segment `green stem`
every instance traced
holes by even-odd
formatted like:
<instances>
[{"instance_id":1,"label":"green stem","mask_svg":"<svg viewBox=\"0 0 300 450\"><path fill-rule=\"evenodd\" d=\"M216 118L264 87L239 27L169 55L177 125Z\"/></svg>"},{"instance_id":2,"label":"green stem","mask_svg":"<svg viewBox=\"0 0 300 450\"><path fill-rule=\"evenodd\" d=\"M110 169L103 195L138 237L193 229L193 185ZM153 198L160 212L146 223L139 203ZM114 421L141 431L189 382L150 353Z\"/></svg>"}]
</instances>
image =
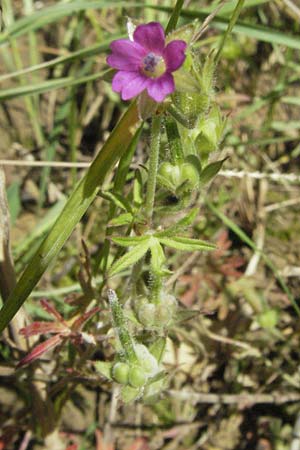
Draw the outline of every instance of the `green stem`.
<instances>
[{"instance_id":1,"label":"green stem","mask_svg":"<svg viewBox=\"0 0 300 450\"><path fill-rule=\"evenodd\" d=\"M122 347L126 355L127 359L131 362L136 362L137 358L134 349L133 341L128 331L128 325L126 322L124 315L123 310L118 300L116 293L110 288L108 291L108 297L110 305L112 316L114 329L118 336Z\"/></svg>"},{"instance_id":2,"label":"green stem","mask_svg":"<svg viewBox=\"0 0 300 450\"><path fill-rule=\"evenodd\" d=\"M152 120L151 135L149 166L147 187L146 198L146 203L145 207L146 217L150 225L151 225L153 213L155 195L157 176L159 157L160 138L161 118L160 116L154 116Z\"/></svg>"}]
</instances>

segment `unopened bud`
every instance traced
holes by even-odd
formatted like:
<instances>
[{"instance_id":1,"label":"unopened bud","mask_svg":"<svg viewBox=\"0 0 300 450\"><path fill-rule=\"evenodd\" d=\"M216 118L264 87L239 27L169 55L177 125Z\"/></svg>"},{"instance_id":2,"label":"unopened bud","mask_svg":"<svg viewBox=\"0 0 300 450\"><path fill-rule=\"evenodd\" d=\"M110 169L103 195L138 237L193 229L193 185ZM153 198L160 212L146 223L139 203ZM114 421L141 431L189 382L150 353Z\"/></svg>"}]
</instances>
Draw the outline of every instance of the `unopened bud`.
<instances>
[{"instance_id":1,"label":"unopened bud","mask_svg":"<svg viewBox=\"0 0 300 450\"><path fill-rule=\"evenodd\" d=\"M147 378L147 377L144 372L143 369L137 366L134 366L130 368L129 373L129 377L128 377L130 385L136 388L140 388L144 386L146 384Z\"/></svg>"},{"instance_id":2,"label":"unopened bud","mask_svg":"<svg viewBox=\"0 0 300 450\"><path fill-rule=\"evenodd\" d=\"M113 366L112 373L114 380L121 384L128 384L129 372L129 368L128 364L120 362L118 362Z\"/></svg>"}]
</instances>

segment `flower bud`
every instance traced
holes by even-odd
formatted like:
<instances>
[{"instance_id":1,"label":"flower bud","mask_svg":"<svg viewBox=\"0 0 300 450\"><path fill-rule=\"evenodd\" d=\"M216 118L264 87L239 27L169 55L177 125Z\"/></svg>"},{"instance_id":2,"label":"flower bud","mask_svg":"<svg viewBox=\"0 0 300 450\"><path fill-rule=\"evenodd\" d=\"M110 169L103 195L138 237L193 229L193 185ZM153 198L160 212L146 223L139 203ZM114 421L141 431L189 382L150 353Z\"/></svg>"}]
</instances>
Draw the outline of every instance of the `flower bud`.
<instances>
[{"instance_id":1,"label":"flower bud","mask_svg":"<svg viewBox=\"0 0 300 450\"><path fill-rule=\"evenodd\" d=\"M112 373L114 380L121 384L128 384L129 372L129 368L128 364L120 362L118 362L113 366Z\"/></svg>"},{"instance_id":2,"label":"flower bud","mask_svg":"<svg viewBox=\"0 0 300 450\"><path fill-rule=\"evenodd\" d=\"M189 191L194 189L198 186L199 180L199 174L195 166L190 163L186 162L176 164L172 164L168 162L164 162L159 166L158 177L158 181L165 187L170 190L175 191L179 188L184 192Z\"/></svg>"},{"instance_id":3,"label":"flower bud","mask_svg":"<svg viewBox=\"0 0 300 450\"><path fill-rule=\"evenodd\" d=\"M210 111L207 117L203 118L199 123L197 130L198 135L195 140L195 146L197 149L202 162L206 162L210 153L217 150L222 137L226 122L222 117L219 109L217 105L214 105Z\"/></svg>"},{"instance_id":4,"label":"flower bud","mask_svg":"<svg viewBox=\"0 0 300 450\"><path fill-rule=\"evenodd\" d=\"M130 368L129 373L129 378L128 376L129 382L132 387L139 388L143 387L146 383L147 379L147 377L144 372L143 369L137 366L134 366Z\"/></svg>"},{"instance_id":5,"label":"flower bud","mask_svg":"<svg viewBox=\"0 0 300 450\"><path fill-rule=\"evenodd\" d=\"M149 303L141 305L137 313L138 319L140 323L147 327L147 326L151 327L154 323L155 319L155 305L151 303Z\"/></svg>"},{"instance_id":6,"label":"flower bud","mask_svg":"<svg viewBox=\"0 0 300 450\"><path fill-rule=\"evenodd\" d=\"M165 326L171 321L172 317L172 316L169 309L166 305L162 304L156 306L156 321L157 325L164 326Z\"/></svg>"},{"instance_id":7,"label":"flower bud","mask_svg":"<svg viewBox=\"0 0 300 450\"><path fill-rule=\"evenodd\" d=\"M176 312L178 305L178 301L177 303L176 297L170 294L165 294L162 301L164 302L164 303L172 313Z\"/></svg>"},{"instance_id":8,"label":"flower bud","mask_svg":"<svg viewBox=\"0 0 300 450\"><path fill-rule=\"evenodd\" d=\"M156 359L146 346L142 344L135 344L135 345L134 349L138 359L139 365L142 369L144 373L151 377L155 375L159 372L159 367L158 363Z\"/></svg>"}]
</instances>

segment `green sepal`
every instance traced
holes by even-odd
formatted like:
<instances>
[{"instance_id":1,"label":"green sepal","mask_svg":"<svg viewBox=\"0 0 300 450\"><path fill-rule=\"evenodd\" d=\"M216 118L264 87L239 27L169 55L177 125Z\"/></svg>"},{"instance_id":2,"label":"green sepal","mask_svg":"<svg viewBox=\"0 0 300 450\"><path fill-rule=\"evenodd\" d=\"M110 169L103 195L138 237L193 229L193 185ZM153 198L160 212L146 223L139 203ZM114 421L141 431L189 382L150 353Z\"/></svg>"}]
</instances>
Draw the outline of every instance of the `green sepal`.
<instances>
[{"instance_id":1,"label":"green sepal","mask_svg":"<svg viewBox=\"0 0 300 450\"><path fill-rule=\"evenodd\" d=\"M195 317L199 316L200 312L195 310L181 309L177 311L174 319L174 323L179 323L187 321L194 318Z\"/></svg>"},{"instance_id":2,"label":"green sepal","mask_svg":"<svg viewBox=\"0 0 300 450\"><path fill-rule=\"evenodd\" d=\"M166 43L168 43L174 40L183 40L187 43L189 44L195 34L195 33L199 26L199 21L200 20L196 19L190 23L179 28L167 34L166 39Z\"/></svg>"},{"instance_id":3,"label":"green sepal","mask_svg":"<svg viewBox=\"0 0 300 450\"><path fill-rule=\"evenodd\" d=\"M126 318L137 326L141 326L141 325L136 316L134 312L130 309L131 310L126 310L124 313Z\"/></svg>"},{"instance_id":4,"label":"green sepal","mask_svg":"<svg viewBox=\"0 0 300 450\"><path fill-rule=\"evenodd\" d=\"M205 57L204 65L202 60L195 55L193 59L193 64L194 72L197 76L199 81L202 93L206 94L209 100L212 96L214 92L215 76L216 63L215 58L215 52L213 51Z\"/></svg>"},{"instance_id":5,"label":"green sepal","mask_svg":"<svg viewBox=\"0 0 300 450\"><path fill-rule=\"evenodd\" d=\"M123 213L125 214L121 214L118 216L109 221L108 226L111 227L117 227L126 225L130 225L133 222L134 218L132 214L130 213Z\"/></svg>"},{"instance_id":6,"label":"green sepal","mask_svg":"<svg viewBox=\"0 0 300 450\"><path fill-rule=\"evenodd\" d=\"M143 402L146 404L150 404L150 405L157 402L158 396L166 387L167 386L168 378L164 372L161 372L155 376L149 384L145 387L143 395Z\"/></svg>"},{"instance_id":7,"label":"green sepal","mask_svg":"<svg viewBox=\"0 0 300 450\"><path fill-rule=\"evenodd\" d=\"M205 167L202 171L200 175L200 183L201 185L205 185L211 181L217 174L221 169L223 164L228 158L227 157L223 159L212 163L211 163Z\"/></svg>"},{"instance_id":8,"label":"green sepal","mask_svg":"<svg viewBox=\"0 0 300 450\"><path fill-rule=\"evenodd\" d=\"M198 80L188 71L183 67L183 68L174 72L174 77L176 89L177 92L188 93L192 94L199 93L200 88Z\"/></svg>"},{"instance_id":9,"label":"green sepal","mask_svg":"<svg viewBox=\"0 0 300 450\"><path fill-rule=\"evenodd\" d=\"M147 252L149 248L149 239L145 240L147 241L144 241L138 245L137 244L134 248L124 255L113 264L109 270L108 273L109 276L113 276L129 267L133 266L136 262L140 260Z\"/></svg>"},{"instance_id":10,"label":"green sepal","mask_svg":"<svg viewBox=\"0 0 300 450\"><path fill-rule=\"evenodd\" d=\"M140 397L142 392L141 391L140 389L134 388L130 386L123 386L121 390L121 396L122 400L124 403L128 403L132 402Z\"/></svg>"},{"instance_id":11,"label":"green sepal","mask_svg":"<svg viewBox=\"0 0 300 450\"><path fill-rule=\"evenodd\" d=\"M185 161L193 165L197 170L200 176L201 170L202 172L202 167L201 162L198 156L191 154L185 158Z\"/></svg>"},{"instance_id":12,"label":"green sepal","mask_svg":"<svg viewBox=\"0 0 300 450\"><path fill-rule=\"evenodd\" d=\"M158 105L148 94L146 90L145 90L139 95L137 104L139 117L143 120L146 120L151 117L155 114L158 107Z\"/></svg>"},{"instance_id":13,"label":"green sepal","mask_svg":"<svg viewBox=\"0 0 300 450\"><path fill-rule=\"evenodd\" d=\"M95 361L97 362L94 362L94 366L97 371L98 372L106 378L112 381L113 380L111 374L112 374L112 370L113 364L112 362L99 361Z\"/></svg>"},{"instance_id":14,"label":"green sepal","mask_svg":"<svg viewBox=\"0 0 300 450\"><path fill-rule=\"evenodd\" d=\"M158 364L160 364L163 358L166 346L166 338L162 337L160 337L149 346L149 350L154 357L155 357L158 362Z\"/></svg>"},{"instance_id":15,"label":"green sepal","mask_svg":"<svg viewBox=\"0 0 300 450\"><path fill-rule=\"evenodd\" d=\"M174 248L178 250L189 251L208 251L215 250L216 246L213 244L206 241L184 237L162 237L164 238L160 238L160 242L165 245L169 247Z\"/></svg>"}]
</instances>

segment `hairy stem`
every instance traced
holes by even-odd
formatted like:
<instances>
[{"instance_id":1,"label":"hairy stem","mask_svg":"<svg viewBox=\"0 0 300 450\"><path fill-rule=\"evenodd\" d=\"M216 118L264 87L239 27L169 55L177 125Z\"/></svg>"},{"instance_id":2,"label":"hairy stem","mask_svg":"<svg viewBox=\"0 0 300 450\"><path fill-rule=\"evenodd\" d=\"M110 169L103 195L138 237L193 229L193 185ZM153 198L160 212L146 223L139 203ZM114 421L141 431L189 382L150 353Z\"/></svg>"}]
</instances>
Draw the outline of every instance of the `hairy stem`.
<instances>
[{"instance_id":1,"label":"hairy stem","mask_svg":"<svg viewBox=\"0 0 300 450\"><path fill-rule=\"evenodd\" d=\"M160 116L154 116L152 120L150 152L148 177L146 197L146 205L145 209L146 215L149 225L151 225L152 220L154 203L156 186L159 157L160 138L161 118Z\"/></svg>"}]
</instances>

